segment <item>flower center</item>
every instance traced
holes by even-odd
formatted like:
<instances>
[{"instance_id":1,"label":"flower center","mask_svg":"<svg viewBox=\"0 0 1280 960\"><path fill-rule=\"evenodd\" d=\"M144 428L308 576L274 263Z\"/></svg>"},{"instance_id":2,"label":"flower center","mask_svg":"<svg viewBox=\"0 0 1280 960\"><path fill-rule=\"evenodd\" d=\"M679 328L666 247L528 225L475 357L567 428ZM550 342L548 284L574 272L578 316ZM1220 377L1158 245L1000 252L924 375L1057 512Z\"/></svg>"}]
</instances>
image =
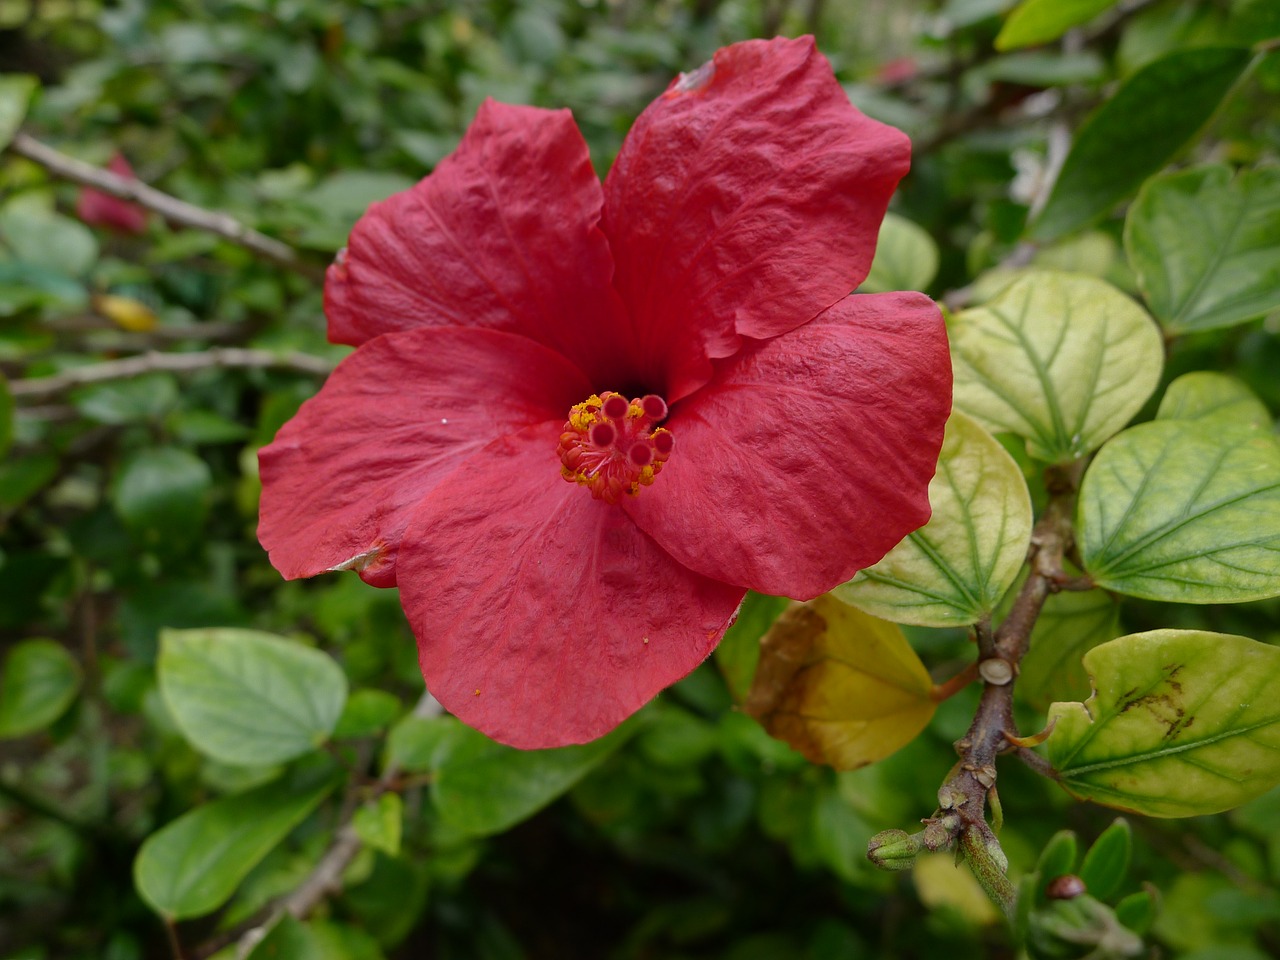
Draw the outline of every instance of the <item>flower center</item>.
<instances>
[{"instance_id":1,"label":"flower center","mask_svg":"<svg viewBox=\"0 0 1280 960\"><path fill-rule=\"evenodd\" d=\"M593 497L615 505L623 495L636 496L642 486L650 485L672 452L675 438L666 428L654 426L667 416L667 404L661 397L651 394L628 401L622 394L606 391L572 407L559 440L558 451L562 463L561 472L565 479L588 487Z\"/></svg>"}]
</instances>

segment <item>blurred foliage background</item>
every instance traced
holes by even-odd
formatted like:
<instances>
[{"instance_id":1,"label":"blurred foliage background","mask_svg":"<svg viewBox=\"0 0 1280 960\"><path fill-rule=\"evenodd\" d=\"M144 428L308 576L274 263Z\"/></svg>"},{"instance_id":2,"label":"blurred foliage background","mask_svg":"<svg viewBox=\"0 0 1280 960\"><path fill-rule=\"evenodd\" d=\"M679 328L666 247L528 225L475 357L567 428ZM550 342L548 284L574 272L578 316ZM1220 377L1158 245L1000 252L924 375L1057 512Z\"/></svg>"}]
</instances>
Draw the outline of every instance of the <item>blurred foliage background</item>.
<instances>
[{"instance_id":1,"label":"blurred foliage background","mask_svg":"<svg viewBox=\"0 0 1280 960\"><path fill-rule=\"evenodd\" d=\"M484 753L455 730L410 714L422 693L415 646L392 591L374 591L349 574L283 583L256 542L256 451L318 386L317 370L347 352L325 343L319 275L368 203L411 185L452 149L483 98L573 109L603 175L635 115L677 74L705 62L718 46L748 37L813 32L857 106L913 136L915 163L892 208L925 233L876 283L920 287L946 303L973 300L975 282L1015 251L1055 146L1128 75L1174 49L1263 41L1280 33L1275 0L1124 2L1050 46L999 54L992 43L1013 0L478 0L446 3L415 0L0 0L0 70L40 79L23 129L67 154L100 166L122 153L142 180L195 205L224 212L300 251L292 269L262 259L224 238L149 216L140 234L77 220L79 189L11 152L0 159L0 396L0 643L0 958L209 957L308 877L354 809L364 810L356 856L307 923L281 925L254 956L505 960L577 957L856 960L864 958L1014 956L1005 930L968 875L932 858L907 875L879 873L864 858L868 837L927 814L974 710L975 689L943 703L927 734L881 764L844 774L811 766L733 707L744 655L782 605L754 597L717 663L706 664L561 778L564 795L520 799L497 764L473 766L473 787L517 800L491 823L472 823L467 791L446 792L448 757ZM330 743L288 763L245 765L211 758L186 737L156 686L159 631L210 627L267 630L331 655L353 692ZM1163 902L1151 936L1153 956L1240 960L1280 955L1280 792L1230 814L1176 822L1135 819L1135 864L1125 892L1153 883ZM234 895L218 911L165 925L131 882L142 840L186 811L292 780L328 783L272 842L227 854L203 873L231 876ZM1016 875L1063 826L1092 841L1115 814L1079 804L1023 767L1007 764L1000 780L1006 823L1001 839ZM1244 83L1192 149L1191 159L1252 164L1280 153L1280 66L1272 56ZM1229 370L1280 411L1280 325L1272 318L1173 342L1165 380L1192 369ZM1190 625L1279 641L1276 601L1218 608L1126 606L1125 629ZM1036 263L1093 273L1132 290L1117 218L1034 252ZM961 631L907 631L938 679L956 673L972 655ZM73 372L152 351L214 359L90 383ZM272 351L279 362L252 368L216 359L227 346ZM404 729L395 779L379 781L386 729Z\"/></svg>"}]
</instances>

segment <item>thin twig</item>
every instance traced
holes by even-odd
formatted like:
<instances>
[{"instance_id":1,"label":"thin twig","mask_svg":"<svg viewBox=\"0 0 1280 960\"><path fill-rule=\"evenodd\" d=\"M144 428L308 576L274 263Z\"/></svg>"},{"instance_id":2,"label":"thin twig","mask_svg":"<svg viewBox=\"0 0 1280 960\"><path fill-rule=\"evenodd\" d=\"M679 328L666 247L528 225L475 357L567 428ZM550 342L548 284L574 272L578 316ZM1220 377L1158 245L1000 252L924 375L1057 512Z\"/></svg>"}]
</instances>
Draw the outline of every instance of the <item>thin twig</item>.
<instances>
[{"instance_id":1,"label":"thin twig","mask_svg":"<svg viewBox=\"0 0 1280 960\"><path fill-rule=\"evenodd\" d=\"M323 279L323 269L302 259L292 247L244 225L229 215L206 210L161 192L136 179L124 177L69 156L21 132L13 137L8 149L38 164L56 176L138 204L159 214L171 223L212 233L239 245L272 262L315 280Z\"/></svg>"},{"instance_id":2,"label":"thin twig","mask_svg":"<svg viewBox=\"0 0 1280 960\"><path fill-rule=\"evenodd\" d=\"M152 372L189 372L213 368L267 368L284 369L316 376L325 376L332 372L334 364L328 360L300 352L278 353L266 350L224 347L211 347L200 352L170 353L152 351L137 356L68 369L52 376L11 381L8 388L15 398L45 400L77 387L114 380L131 378Z\"/></svg>"},{"instance_id":3,"label":"thin twig","mask_svg":"<svg viewBox=\"0 0 1280 960\"><path fill-rule=\"evenodd\" d=\"M337 830L334 841L308 876L294 891L279 901L262 922L241 934L238 939L237 956L243 960L286 913L299 921L309 916L324 899L341 888L343 874L361 849L362 842L353 827L352 816L357 804L347 803L342 825ZM365 800L374 799L391 790L400 782L400 766L391 761L375 783L360 791ZM414 716L427 718L443 714L443 707L428 691L424 691L413 711ZM348 801L355 795L349 794Z\"/></svg>"}]
</instances>

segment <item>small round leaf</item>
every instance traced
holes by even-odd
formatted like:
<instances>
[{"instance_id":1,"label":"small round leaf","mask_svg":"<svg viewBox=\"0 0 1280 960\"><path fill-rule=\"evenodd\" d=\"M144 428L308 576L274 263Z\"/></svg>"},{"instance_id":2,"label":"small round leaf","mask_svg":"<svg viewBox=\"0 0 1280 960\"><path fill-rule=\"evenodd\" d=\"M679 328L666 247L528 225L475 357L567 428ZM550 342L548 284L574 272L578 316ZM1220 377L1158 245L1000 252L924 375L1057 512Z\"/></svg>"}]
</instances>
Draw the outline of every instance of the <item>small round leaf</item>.
<instances>
[{"instance_id":1,"label":"small round leaf","mask_svg":"<svg viewBox=\"0 0 1280 960\"><path fill-rule=\"evenodd\" d=\"M1045 462L1058 463L1080 459L1122 428L1135 415L1157 386L1163 361L1163 346L1157 327L1140 307L1112 286L1096 278L1046 271L1028 271L990 303L955 315L950 328L955 369L955 405L993 432L1010 432L1025 438L1030 455Z\"/></svg>"},{"instance_id":2,"label":"small round leaf","mask_svg":"<svg viewBox=\"0 0 1280 960\"><path fill-rule=\"evenodd\" d=\"M81 683L80 666L62 645L47 639L33 639L19 642L7 654L0 683L0 738L20 737L44 728L56 721L74 701Z\"/></svg>"}]
</instances>

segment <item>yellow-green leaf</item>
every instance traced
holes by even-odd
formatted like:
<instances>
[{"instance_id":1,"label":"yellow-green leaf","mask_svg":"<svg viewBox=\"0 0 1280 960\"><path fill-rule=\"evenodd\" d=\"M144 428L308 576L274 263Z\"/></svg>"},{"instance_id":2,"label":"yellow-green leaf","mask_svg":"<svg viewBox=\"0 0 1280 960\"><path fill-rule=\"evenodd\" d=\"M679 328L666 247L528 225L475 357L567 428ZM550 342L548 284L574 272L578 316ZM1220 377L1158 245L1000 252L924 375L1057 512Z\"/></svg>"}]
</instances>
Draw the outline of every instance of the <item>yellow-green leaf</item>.
<instances>
[{"instance_id":1,"label":"yellow-green leaf","mask_svg":"<svg viewBox=\"0 0 1280 960\"><path fill-rule=\"evenodd\" d=\"M1024 0L1011 13L995 40L996 50L1008 50L1046 43L1056 39L1072 27L1086 22L1115 4L1118 0Z\"/></svg>"},{"instance_id":2,"label":"yellow-green leaf","mask_svg":"<svg viewBox=\"0 0 1280 960\"><path fill-rule=\"evenodd\" d=\"M838 769L849 770L880 760L910 742L927 725L935 710L930 676L897 625L872 617L827 594L813 601L791 607L764 638L754 683L744 708L773 736L786 742L816 763L826 763Z\"/></svg>"},{"instance_id":3,"label":"yellow-green leaf","mask_svg":"<svg viewBox=\"0 0 1280 960\"><path fill-rule=\"evenodd\" d=\"M24 74L13 74L0 77L0 151L7 147L17 132L25 116L31 96L38 87L38 82L35 77Z\"/></svg>"},{"instance_id":4,"label":"yellow-green leaf","mask_svg":"<svg viewBox=\"0 0 1280 960\"><path fill-rule=\"evenodd\" d=\"M10 649L4 661L3 672L0 676L0 739L23 736L47 727L59 718L74 701L83 679L79 665L62 644L50 639L31 639L19 642Z\"/></svg>"},{"instance_id":5,"label":"yellow-green leaf","mask_svg":"<svg viewBox=\"0 0 1280 960\"><path fill-rule=\"evenodd\" d=\"M1026 439L1029 454L1042 461L1058 463L1081 458L1123 427L1156 389L1163 362L1163 345L1156 325L1137 304L1106 282L1092 277L1047 271L1028 271L991 302L955 315L950 326L955 373L955 404L993 432L1011 432Z\"/></svg>"},{"instance_id":6,"label":"yellow-green leaf","mask_svg":"<svg viewBox=\"0 0 1280 960\"><path fill-rule=\"evenodd\" d=\"M1152 816L1175 817L1215 813L1240 805L1280 783L1280 702L1273 693L1280 682L1280 648L1238 636L1190 630L1159 630L1120 638L1092 649L1083 659L1096 691L1085 703L1055 703L1049 713L1056 726L1047 743L1048 757L1065 788L1077 797Z\"/></svg>"},{"instance_id":7,"label":"yellow-green leaf","mask_svg":"<svg viewBox=\"0 0 1280 960\"><path fill-rule=\"evenodd\" d=\"M1085 569L1099 585L1131 596L1187 603L1241 602L1280 595L1280 446L1271 432L1234 428L1211 416L1197 420L1159 420L1130 428L1103 447L1084 476L1078 508L1078 530Z\"/></svg>"},{"instance_id":8,"label":"yellow-green leaf","mask_svg":"<svg viewBox=\"0 0 1280 960\"><path fill-rule=\"evenodd\" d=\"M860 292L871 293L901 290L924 291L933 280L939 267L939 255L937 245L927 231L906 218L890 212L881 223L874 259L868 276L859 288Z\"/></svg>"},{"instance_id":9,"label":"yellow-green leaf","mask_svg":"<svg viewBox=\"0 0 1280 960\"><path fill-rule=\"evenodd\" d=\"M937 627L969 625L991 613L1019 572L1029 544L1033 517L1029 493L1020 468L995 438L971 418L955 410L948 421L937 472L929 486L931 521L905 538L875 565L858 573L851 582L835 589L837 596L871 614L895 622Z\"/></svg>"},{"instance_id":10,"label":"yellow-green leaf","mask_svg":"<svg viewBox=\"0 0 1280 960\"><path fill-rule=\"evenodd\" d=\"M1272 418L1265 404L1241 382L1224 374L1207 371L1198 371L1183 375L1172 382L1166 390L1156 414L1158 420L1200 421L1212 419L1216 427L1221 429L1238 428L1248 430L1270 429Z\"/></svg>"}]
</instances>

